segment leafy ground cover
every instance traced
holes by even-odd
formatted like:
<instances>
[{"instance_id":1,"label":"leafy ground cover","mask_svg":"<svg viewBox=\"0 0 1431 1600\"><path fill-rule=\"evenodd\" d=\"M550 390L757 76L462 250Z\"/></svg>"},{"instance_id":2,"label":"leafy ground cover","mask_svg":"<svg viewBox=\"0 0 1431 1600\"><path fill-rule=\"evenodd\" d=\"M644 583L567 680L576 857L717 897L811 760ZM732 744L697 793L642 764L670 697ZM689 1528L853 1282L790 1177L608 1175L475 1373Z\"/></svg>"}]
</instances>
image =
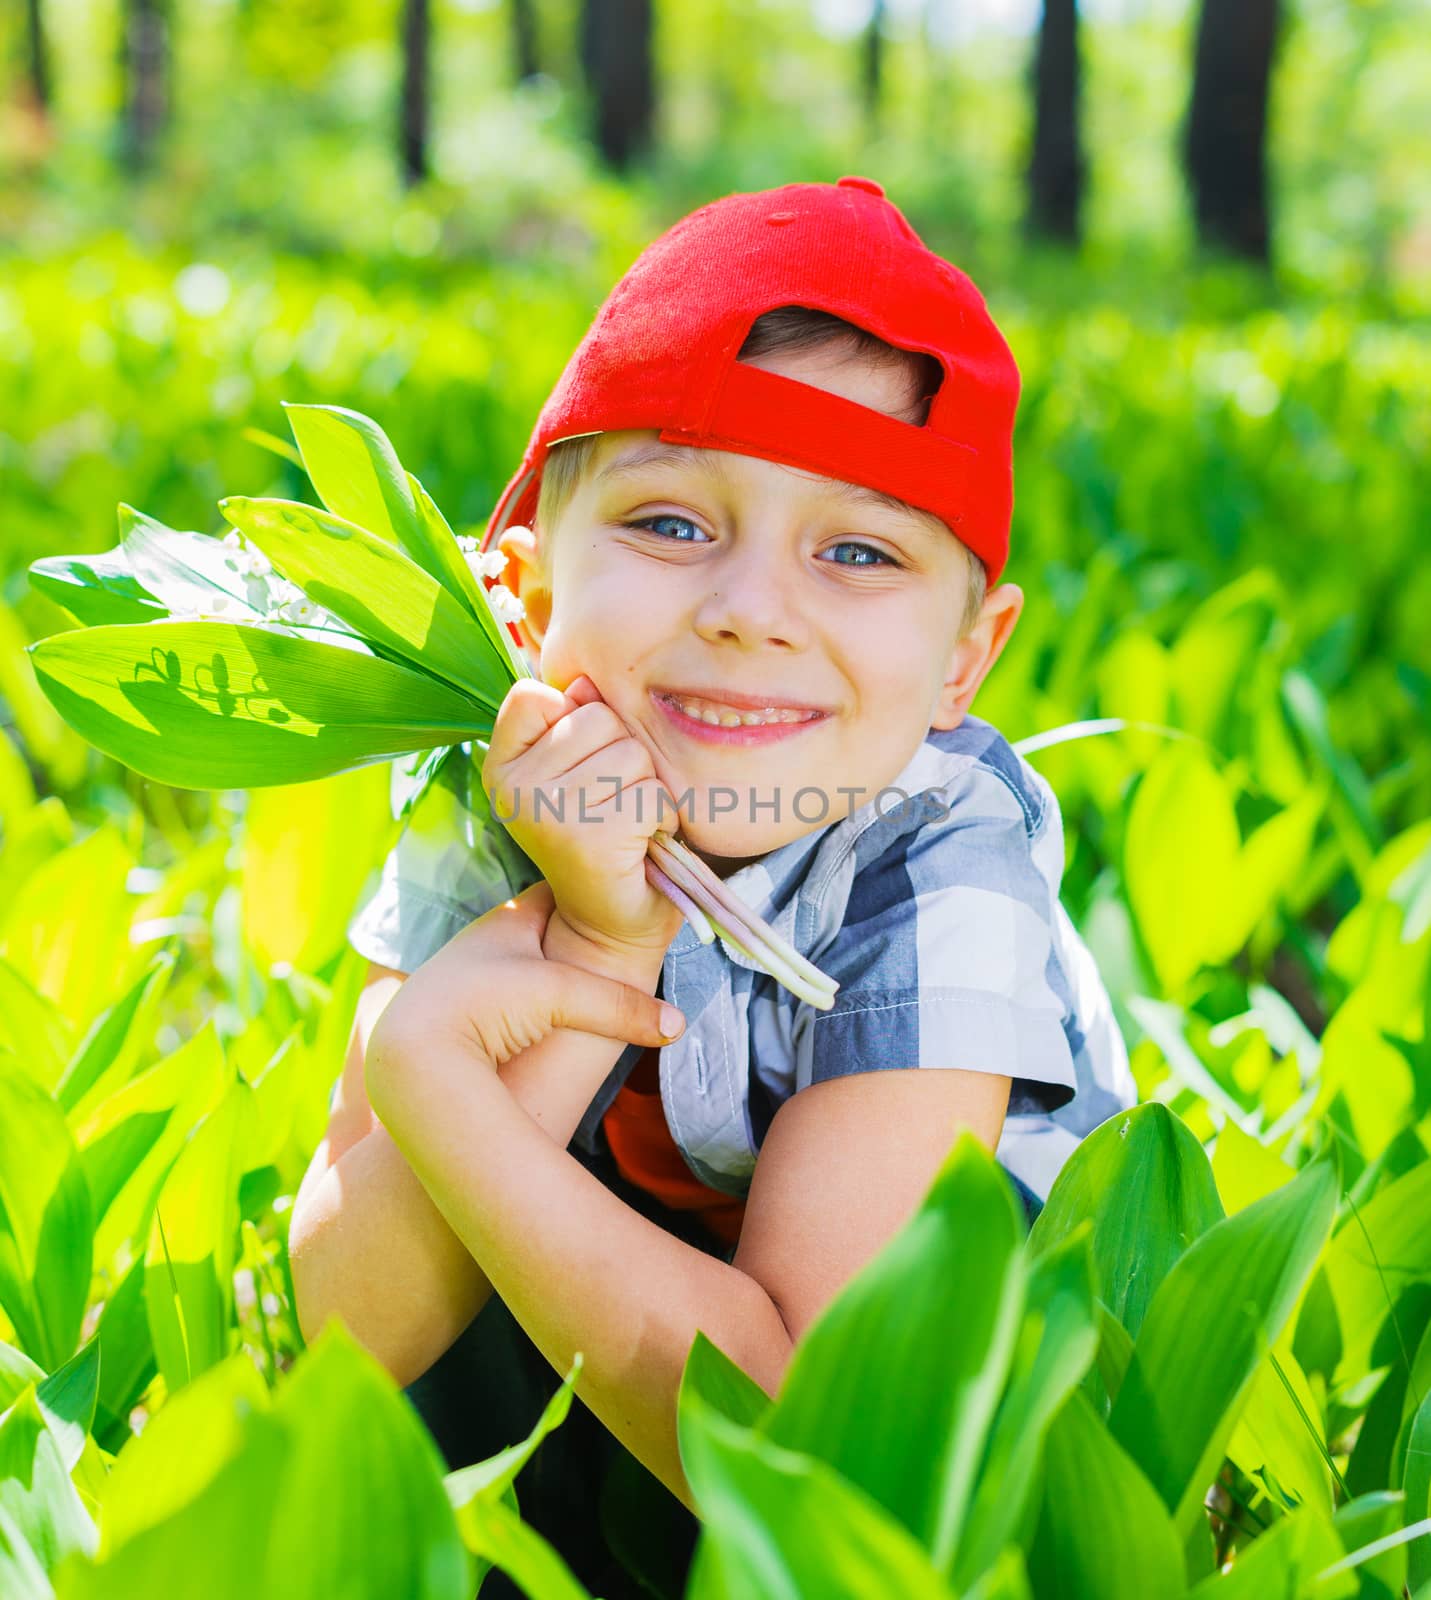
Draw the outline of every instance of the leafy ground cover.
<instances>
[{"instance_id":1,"label":"leafy ground cover","mask_svg":"<svg viewBox=\"0 0 1431 1600\"><path fill-rule=\"evenodd\" d=\"M691 1594L1425 1596L1431 1431L1431 573L1424 552L1431 452L1431 339L1380 252L1324 191L1325 132L1287 114L1282 158L1306 176L1287 203L1303 285L1277 295L1217 268L1149 278L1148 259L1104 229L1082 265L981 244L980 280L1024 371L1011 578L1030 596L1016 636L975 706L1016 740L1084 722L1090 735L1033 754L1061 798L1068 849L1064 899L1109 981L1145 1104L1084 1141L1027 1238L996 1172L975 1147L956 1147L913 1222L827 1312L773 1403L698 1341L681 1403L682 1450L707 1518ZM74 621L25 577L37 557L114 545L120 500L181 528L223 532L214 504L225 493L312 500L307 478L244 430L282 432L281 400L345 403L374 416L462 534L479 529L543 398L601 296L653 228L647 200L554 167L580 225L530 222L506 189L473 217L453 194L403 201L396 233L338 202L371 172L356 156L315 241L308 178L279 206L282 246L235 247L230 187L195 224L76 229L60 195L39 198L0 280L0 885L0 1593L22 1597L236 1592L466 1595L493 1561L541 1597L580 1589L520 1516L522 1464L570 1403L566 1388L512 1454L451 1475L384 1373L336 1327L305 1350L286 1266L287 1211L323 1127L363 972L344 925L395 833L382 767L290 788L200 794L145 782L79 741L37 688L23 646ZM1134 192L1166 223L1173 209L1144 152L1099 191L1105 220ZM738 178L689 164L690 202L742 181L779 182L747 139ZM1304 109L1330 81L1303 35L1288 68ZM893 1374L878 1364L892 1328L910 1355ZM990 119L991 156L1013 141L1004 112ZM363 1429L335 1440L335 1413Z\"/></svg>"}]
</instances>

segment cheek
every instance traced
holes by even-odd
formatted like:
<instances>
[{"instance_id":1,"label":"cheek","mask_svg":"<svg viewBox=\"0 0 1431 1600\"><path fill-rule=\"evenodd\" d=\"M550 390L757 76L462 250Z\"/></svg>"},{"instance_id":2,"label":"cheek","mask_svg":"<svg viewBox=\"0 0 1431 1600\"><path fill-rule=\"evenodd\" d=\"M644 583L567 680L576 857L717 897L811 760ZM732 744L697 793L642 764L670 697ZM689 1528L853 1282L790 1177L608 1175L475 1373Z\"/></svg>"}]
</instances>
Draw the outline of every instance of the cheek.
<instances>
[{"instance_id":1,"label":"cheek","mask_svg":"<svg viewBox=\"0 0 1431 1600\"><path fill-rule=\"evenodd\" d=\"M554 591L551 613L543 641L543 675L559 670L588 671L608 679L641 654L645 643L661 631L661 608L626 584L615 581L610 574L579 571L564 573Z\"/></svg>"}]
</instances>

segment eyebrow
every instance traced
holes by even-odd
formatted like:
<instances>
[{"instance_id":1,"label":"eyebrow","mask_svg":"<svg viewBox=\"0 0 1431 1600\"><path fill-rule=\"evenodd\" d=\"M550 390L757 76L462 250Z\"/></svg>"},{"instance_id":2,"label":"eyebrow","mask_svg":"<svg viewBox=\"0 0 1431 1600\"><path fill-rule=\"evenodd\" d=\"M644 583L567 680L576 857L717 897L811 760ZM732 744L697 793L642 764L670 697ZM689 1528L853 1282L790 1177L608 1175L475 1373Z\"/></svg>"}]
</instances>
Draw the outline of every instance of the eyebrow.
<instances>
[{"instance_id":1,"label":"eyebrow","mask_svg":"<svg viewBox=\"0 0 1431 1600\"><path fill-rule=\"evenodd\" d=\"M730 479L720 451L657 441L633 446L610 461L595 474L595 481L618 481L636 477L653 468L672 467L698 471L728 487ZM873 507L900 515L928 534L935 534L933 513L924 512L895 497L870 487L822 476L821 481L825 493L847 505Z\"/></svg>"}]
</instances>

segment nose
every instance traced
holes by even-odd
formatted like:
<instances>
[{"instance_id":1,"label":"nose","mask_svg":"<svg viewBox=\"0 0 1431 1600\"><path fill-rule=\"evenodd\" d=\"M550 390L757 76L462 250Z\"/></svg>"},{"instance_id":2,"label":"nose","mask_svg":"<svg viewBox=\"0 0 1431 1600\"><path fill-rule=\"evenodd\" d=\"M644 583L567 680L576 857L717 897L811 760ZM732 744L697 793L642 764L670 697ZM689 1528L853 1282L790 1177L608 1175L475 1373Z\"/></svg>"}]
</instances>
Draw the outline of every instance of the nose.
<instances>
[{"instance_id":1,"label":"nose","mask_svg":"<svg viewBox=\"0 0 1431 1600\"><path fill-rule=\"evenodd\" d=\"M755 649L769 644L793 651L806 647L809 633L797 597L798 575L786 569L779 550L760 549L756 540L746 540L711 571L711 590L697 608L695 626L699 636L712 642L733 643Z\"/></svg>"}]
</instances>

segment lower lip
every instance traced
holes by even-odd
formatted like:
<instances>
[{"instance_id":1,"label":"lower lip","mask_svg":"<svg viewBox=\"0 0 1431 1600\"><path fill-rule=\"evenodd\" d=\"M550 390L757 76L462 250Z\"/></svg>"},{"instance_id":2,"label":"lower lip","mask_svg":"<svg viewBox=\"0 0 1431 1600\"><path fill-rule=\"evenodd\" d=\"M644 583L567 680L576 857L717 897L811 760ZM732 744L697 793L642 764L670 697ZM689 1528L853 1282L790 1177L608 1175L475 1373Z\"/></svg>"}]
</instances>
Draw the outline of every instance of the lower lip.
<instances>
[{"instance_id":1,"label":"lower lip","mask_svg":"<svg viewBox=\"0 0 1431 1600\"><path fill-rule=\"evenodd\" d=\"M828 714L822 714L800 723L774 723L762 725L715 726L687 715L677 705L654 692L652 698L671 723L680 731L709 744L725 746L763 746L806 732L828 720Z\"/></svg>"}]
</instances>

